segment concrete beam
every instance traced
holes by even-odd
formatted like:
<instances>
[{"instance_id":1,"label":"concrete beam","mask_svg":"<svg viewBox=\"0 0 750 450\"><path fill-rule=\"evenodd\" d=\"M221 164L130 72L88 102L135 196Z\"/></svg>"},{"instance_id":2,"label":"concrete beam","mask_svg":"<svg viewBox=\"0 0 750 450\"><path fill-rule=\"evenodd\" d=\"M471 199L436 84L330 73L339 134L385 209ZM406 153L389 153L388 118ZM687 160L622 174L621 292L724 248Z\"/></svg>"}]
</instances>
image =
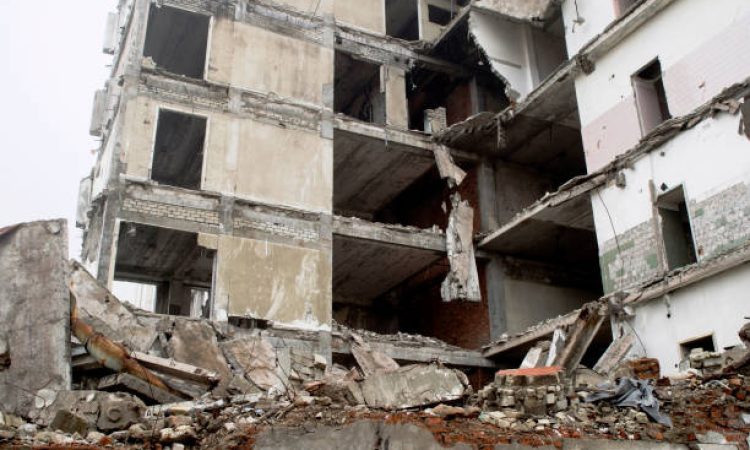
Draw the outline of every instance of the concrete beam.
<instances>
[{"instance_id":1,"label":"concrete beam","mask_svg":"<svg viewBox=\"0 0 750 450\"><path fill-rule=\"evenodd\" d=\"M446 252L446 239L445 234L428 230L424 230L412 227L368 222L358 219L333 216L333 234L335 235L371 241L386 244L412 248L422 250L430 250L442 253Z\"/></svg>"}]
</instances>

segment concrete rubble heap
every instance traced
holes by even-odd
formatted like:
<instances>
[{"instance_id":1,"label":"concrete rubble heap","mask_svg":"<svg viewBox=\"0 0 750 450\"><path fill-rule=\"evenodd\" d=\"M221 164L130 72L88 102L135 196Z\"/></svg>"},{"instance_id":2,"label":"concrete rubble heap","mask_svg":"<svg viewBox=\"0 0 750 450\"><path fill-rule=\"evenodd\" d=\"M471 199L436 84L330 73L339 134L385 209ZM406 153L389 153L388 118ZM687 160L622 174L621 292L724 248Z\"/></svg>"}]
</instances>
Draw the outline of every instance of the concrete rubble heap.
<instances>
[{"instance_id":1,"label":"concrete rubble heap","mask_svg":"<svg viewBox=\"0 0 750 450\"><path fill-rule=\"evenodd\" d=\"M75 262L56 261L38 275L43 281L58 270L66 274L71 300L70 317L48 324L50 329L73 330L70 343L72 382L67 389L38 389L28 410L20 403L8 401L0 415L0 440L10 447L34 445L159 448L229 448L255 445L259 448L285 448L290 445L303 445L307 448L350 448L348 429L368 434L373 426L381 433L432 448L442 444L475 445L515 443L517 449L527 445L596 445L602 438L630 442L668 442L672 445L727 445L744 449L750 426L750 378L737 373L735 365L745 355L695 351L689 356L694 369L687 378L661 378L658 360L627 358L616 341L596 365L610 368L608 376L579 365L569 372L562 366L547 366L540 349L549 354L556 343L537 344L524 359L525 368L497 371L494 381L475 392L464 372L435 363L402 365L373 346L390 337L338 327L351 345L352 366L333 364L313 349L275 347L272 330L249 329L197 319L153 315L122 303ZM619 406L617 400L588 401L613 380L641 380L673 423L660 424L644 411L647 405ZM563 362L588 334L580 323L591 322L591 312L599 307L585 308L567 330L567 341L552 360ZM279 430L313 426L314 434L304 439L295 434L279 434ZM331 433L330 426L342 430L340 436L317 443L315 433ZM114 339L86 324L85 319L123 340ZM4 393L24 398L23 385ZM64 232L41 238L51 242L65 239ZM5 245L21 237L5 232ZM415 336L410 339L425 343L432 340ZM48 228L23 224L17 227Z\"/></svg>"}]
</instances>

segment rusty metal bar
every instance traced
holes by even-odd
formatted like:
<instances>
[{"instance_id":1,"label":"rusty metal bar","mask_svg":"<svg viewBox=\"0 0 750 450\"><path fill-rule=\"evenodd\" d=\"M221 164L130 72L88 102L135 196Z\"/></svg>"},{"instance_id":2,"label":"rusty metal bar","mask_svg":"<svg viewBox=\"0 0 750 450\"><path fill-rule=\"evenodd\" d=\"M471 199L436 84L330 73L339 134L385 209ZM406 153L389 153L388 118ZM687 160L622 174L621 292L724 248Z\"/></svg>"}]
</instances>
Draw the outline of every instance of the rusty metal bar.
<instances>
[{"instance_id":1,"label":"rusty metal bar","mask_svg":"<svg viewBox=\"0 0 750 450\"><path fill-rule=\"evenodd\" d=\"M104 366L117 372L127 373L145 381L151 385L177 395L179 394L163 382L160 378L144 367L130 355L128 349L97 331L78 317L78 310L75 297L71 292L71 331L85 347L89 354Z\"/></svg>"}]
</instances>

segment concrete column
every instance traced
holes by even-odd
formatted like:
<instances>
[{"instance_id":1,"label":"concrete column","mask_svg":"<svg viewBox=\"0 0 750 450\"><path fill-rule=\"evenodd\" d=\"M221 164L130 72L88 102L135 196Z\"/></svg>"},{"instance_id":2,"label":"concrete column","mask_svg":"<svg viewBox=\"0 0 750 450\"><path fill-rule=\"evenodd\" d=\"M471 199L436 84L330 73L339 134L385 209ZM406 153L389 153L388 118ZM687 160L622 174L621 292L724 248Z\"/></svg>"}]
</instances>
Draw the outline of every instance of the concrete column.
<instances>
[{"instance_id":1,"label":"concrete column","mask_svg":"<svg viewBox=\"0 0 750 450\"><path fill-rule=\"evenodd\" d=\"M98 250L96 272L96 279L105 286L109 286L111 275L114 270L114 266L117 240L119 236L119 224L117 217L120 207L120 194L119 189L107 196L104 203L102 215L102 231Z\"/></svg>"},{"instance_id":2,"label":"concrete column","mask_svg":"<svg viewBox=\"0 0 750 450\"><path fill-rule=\"evenodd\" d=\"M481 231L484 232L495 230L499 227L497 207L497 198L495 174L495 168L491 161L484 160L479 164L478 171L478 187Z\"/></svg>"},{"instance_id":3,"label":"concrete column","mask_svg":"<svg viewBox=\"0 0 750 450\"><path fill-rule=\"evenodd\" d=\"M490 328L490 336L492 341L496 340L508 330L505 296L505 281L506 277L502 260L498 257L494 257L485 265L486 285L486 294L488 298L488 309Z\"/></svg>"},{"instance_id":4,"label":"concrete column","mask_svg":"<svg viewBox=\"0 0 750 450\"><path fill-rule=\"evenodd\" d=\"M497 340L507 329L507 324L505 298L505 273L502 260L498 257L491 257L489 263L485 265L486 285L486 295L488 299L488 308L490 327L490 335L492 340ZM480 164L478 170L478 187L481 231L486 232L499 228L497 208L497 196L494 164L488 160L483 160Z\"/></svg>"},{"instance_id":5,"label":"concrete column","mask_svg":"<svg viewBox=\"0 0 750 450\"><path fill-rule=\"evenodd\" d=\"M383 75L382 79L385 90L386 114L386 124L400 128L408 129L409 122L408 107L406 95L406 90L405 71L401 68L389 66L382 66L381 70Z\"/></svg>"}]
</instances>

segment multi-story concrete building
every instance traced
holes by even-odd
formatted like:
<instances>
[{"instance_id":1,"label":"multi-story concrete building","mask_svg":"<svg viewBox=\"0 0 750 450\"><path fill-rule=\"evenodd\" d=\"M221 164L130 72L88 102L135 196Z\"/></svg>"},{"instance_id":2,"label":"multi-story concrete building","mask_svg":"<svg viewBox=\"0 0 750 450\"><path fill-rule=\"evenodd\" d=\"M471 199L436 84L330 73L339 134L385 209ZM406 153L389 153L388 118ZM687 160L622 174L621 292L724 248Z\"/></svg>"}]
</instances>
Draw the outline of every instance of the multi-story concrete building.
<instances>
[{"instance_id":1,"label":"multi-story concrete building","mask_svg":"<svg viewBox=\"0 0 750 450\"><path fill-rule=\"evenodd\" d=\"M102 282L140 284L140 303L160 313L201 316L214 320L315 332L323 346L337 348L330 338L332 322L384 333L403 331L430 336L469 350L487 346L484 356L515 362L528 348L574 320L577 307L608 295L612 319L599 329L589 357L597 357L613 338L635 332L640 343L631 350L659 358L670 371L694 345L720 350L740 343L734 334L745 314L747 240L750 236L750 140L736 129L750 117L741 101L748 91L750 6L746 1L627 0L121 0L117 14L112 14L105 50L115 55L111 79L97 96L91 132L103 138L96 166L83 184L79 225L86 229L82 260ZM420 352L391 349L402 360L442 356L455 366L492 366L479 352Z\"/></svg>"}]
</instances>

